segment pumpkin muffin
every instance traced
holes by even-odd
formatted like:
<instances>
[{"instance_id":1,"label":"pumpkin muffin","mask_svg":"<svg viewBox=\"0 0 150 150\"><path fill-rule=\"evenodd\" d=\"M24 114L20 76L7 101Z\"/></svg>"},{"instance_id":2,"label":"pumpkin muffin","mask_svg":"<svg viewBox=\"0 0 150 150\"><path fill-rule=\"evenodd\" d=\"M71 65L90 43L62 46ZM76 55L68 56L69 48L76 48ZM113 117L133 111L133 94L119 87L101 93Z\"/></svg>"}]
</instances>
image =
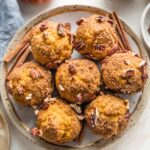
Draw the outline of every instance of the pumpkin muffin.
<instances>
[{"instance_id":1,"label":"pumpkin muffin","mask_svg":"<svg viewBox=\"0 0 150 150\"><path fill-rule=\"evenodd\" d=\"M115 25L113 21L104 16L94 15L86 19L82 18L76 23L79 25L76 32L76 39L74 44L74 48L80 53L88 57L93 59L100 60L104 58L108 55L110 55L116 51L118 50L118 38L116 35L115 29Z\"/></svg>"},{"instance_id":2,"label":"pumpkin muffin","mask_svg":"<svg viewBox=\"0 0 150 150\"><path fill-rule=\"evenodd\" d=\"M85 102L87 102L95 98L97 90L98 90L100 83L100 73L98 68L96 64L93 62L89 60L85 59L75 59L73 60L67 60L65 63L61 64L57 70L55 78L56 80L56 86L62 98L66 99L67 101L72 103L81 104Z\"/></svg>"},{"instance_id":3,"label":"pumpkin muffin","mask_svg":"<svg viewBox=\"0 0 150 150\"><path fill-rule=\"evenodd\" d=\"M39 136L49 142L56 144L61 144L75 140L78 136L81 130L81 125L80 121L77 116L77 115L73 109L67 104L62 101L62 100L55 98L50 98L52 99L47 98L45 102L43 103L42 107L39 111L37 115L37 127L32 129L31 133L36 136L36 135Z\"/></svg>"},{"instance_id":4,"label":"pumpkin muffin","mask_svg":"<svg viewBox=\"0 0 150 150\"><path fill-rule=\"evenodd\" d=\"M40 64L44 65L48 68L57 68L59 64L65 60L70 58L72 53L72 35L70 31L70 24L65 24L57 23L49 21L43 21L32 29L32 33L31 44L32 52L34 59L40 63Z\"/></svg>"},{"instance_id":5,"label":"pumpkin muffin","mask_svg":"<svg viewBox=\"0 0 150 150\"><path fill-rule=\"evenodd\" d=\"M16 101L23 105L27 105L32 106L37 105L42 103L44 98L48 97L47 96L52 94L53 88L52 80L52 76L51 72L47 71L42 67L36 63L32 62L28 62L19 67L11 73L9 80L7 83L7 86L9 91L12 95Z\"/></svg>"},{"instance_id":6,"label":"pumpkin muffin","mask_svg":"<svg viewBox=\"0 0 150 150\"><path fill-rule=\"evenodd\" d=\"M103 61L101 69L102 74L102 78L104 82L106 85L106 87L116 91L118 91L129 94L137 92L143 89L144 85L145 84L148 77L147 70L147 66L146 61L141 58L133 53L131 52L127 52L129 53L118 53L111 55L113 56L108 57Z\"/></svg>"},{"instance_id":7,"label":"pumpkin muffin","mask_svg":"<svg viewBox=\"0 0 150 150\"><path fill-rule=\"evenodd\" d=\"M128 123L129 117L129 105L128 100L124 100L120 98L109 95L102 95L104 96L99 96L88 105L85 110L85 118L90 128L94 133L99 135L105 138L110 138L119 134L125 129Z\"/></svg>"}]
</instances>

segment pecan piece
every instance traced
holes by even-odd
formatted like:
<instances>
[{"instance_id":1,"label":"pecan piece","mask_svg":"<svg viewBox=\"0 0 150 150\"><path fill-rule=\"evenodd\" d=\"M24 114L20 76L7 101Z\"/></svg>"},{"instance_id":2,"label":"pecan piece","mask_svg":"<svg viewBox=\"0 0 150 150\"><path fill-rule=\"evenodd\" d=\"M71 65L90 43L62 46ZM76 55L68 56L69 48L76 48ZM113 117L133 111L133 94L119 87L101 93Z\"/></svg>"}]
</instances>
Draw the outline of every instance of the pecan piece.
<instances>
[{"instance_id":1,"label":"pecan piece","mask_svg":"<svg viewBox=\"0 0 150 150\"><path fill-rule=\"evenodd\" d=\"M66 36L65 35L64 25L60 23L59 23L57 27L57 34L62 37Z\"/></svg>"},{"instance_id":2,"label":"pecan piece","mask_svg":"<svg viewBox=\"0 0 150 150\"><path fill-rule=\"evenodd\" d=\"M45 24L41 24L40 28L39 28L41 32L42 32L48 28L49 27Z\"/></svg>"},{"instance_id":3,"label":"pecan piece","mask_svg":"<svg viewBox=\"0 0 150 150\"><path fill-rule=\"evenodd\" d=\"M95 50L97 50L101 51L105 50L105 45L98 44L94 44L93 46Z\"/></svg>"},{"instance_id":4,"label":"pecan piece","mask_svg":"<svg viewBox=\"0 0 150 150\"><path fill-rule=\"evenodd\" d=\"M64 23L64 28L65 28L70 31L71 31L71 24L69 23Z\"/></svg>"},{"instance_id":5,"label":"pecan piece","mask_svg":"<svg viewBox=\"0 0 150 150\"><path fill-rule=\"evenodd\" d=\"M130 69L125 70L125 71L121 76L121 77L126 78L134 76L134 69L128 68Z\"/></svg>"},{"instance_id":6,"label":"pecan piece","mask_svg":"<svg viewBox=\"0 0 150 150\"><path fill-rule=\"evenodd\" d=\"M77 72L76 67L72 64L70 64L68 70L70 74L75 75Z\"/></svg>"},{"instance_id":7,"label":"pecan piece","mask_svg":"<svg viewBox=\"0 0 150 150\"><path fill-rule=\"evenodd\" d=\"M82 93L78 93L80 94L77 94L76 99L77 100L75 100L77 104L81 104L83 101L83 97Z\"/></svg>"},{"instance_id":8,"label":"pecan piece","mask_svg":"<svg viewBox=\"0 0 150 150\"><path fill-rule=\"evenodd\" d=\"M79 114L83 113L82 112L82 110L80 106L76 104L70 104L70 108L71 107Z\"/></svg>"},{"instance_id":9,"label":"pecan piece","mask_svg":"<svg viewBox=\"0 0 150 150\"><path fill-rule=\"evenodd\" d=\"M77 115L77 118L82 121L83 119L84 121L84 116L82 115Z\"/></svg>"},{"instance_id":10,"label":"pecan piece","mask_svg":"<svg viewBox=\"0 0 150 150\"><path fill-rule=\"evenodd\" d=\"M33 80L35 80L42 77L42 74L38 71L34 69L31 69L30 71L30 75Z\"/></svg>"},{"instance_id":11,"label":"pecan piece","mask_svg":"<svg viewBox=\"0 0 150 150\"><path fill-rule=\"evenodd\" d=\"M138 68L140 71L142 75L142 80L144 81L148 79L148 74L145 67L147 64L145 60L142 60L138 67Z\"/></svg>"},{"instance_id":12,"label":"pecan piece","mask_svg":"<svg viewBox=\"0 0 150 150\"><path fill-rule=\"evenodd\" d=\"M129 66L130 62L129 60L125 60L124 62L127 66L128 64Z\"/></svg>"},{"instance_id":13,"label":"pecan piece","mask_svg":"<svg viewBox=\"0 0 150 150\"><path fill-rule=\"evenodd\" d=\"M83 41L84 40L80 40L76 42L75 42L73 46L73 48L77 49L75 50L80 50L84 49L86 45L85 44Z\"/></svg>"},{"instance_id":14,"label":"pecan piece","mask_svg":"<svg viewBox=\"0 0 150 150\"><path fill-rule=\"evenodd\" d=\"M115 23L112 19L108 19L107 22L111 24L112 27L115 27Z\"/></svg>"},{"instance_id":15,"label":"pecan piece","mask_svg":"<svg viewBox=\"0 0 150 150\"><path fill-rule=\"evenodd\" d=\"M49 107L49 103L46 101L45 101L41 104L40 108L44 110L45 110Z\"/></svg>"},{"instance_id":16,"label":"pecan piece","mask_svg":"<svg viewBox=\"0 0 150 150\"><path fill-rule=\"evenodd\" d=\"M42 131L36 127L35 127L31 129L31 134L34 136L42 136Z\"/></svg>"},{"instance_id":17,"label":"pecan piece","mask_svg":"<svg viewBox=\"0 0 150 150\"><path fill-rule=\"evenodd\" d=\"M78 25L82 25L80 24L82 23L87 19L83 18L80 18L80 19L76 21L77 26Z\"/></svg>"},{"instance_id":18,"label":"pecan piece","mask_svg":"<svg viewBox=\"0 0 150 150\"><path fill-rule=\"evenodd\" d=\"M96 21L100 22L100 23L105 21L106 19L106 17L104 16L100 16L102 15L98 16L94 19L96 19Z\"/></svg>"},{"instance_id":19,"label":"pecan piece","mask_svg":"<svg viewBox=\"0 0 150 150\"><path fill-rule=\"evenodd\" d=\"M90 123L92 128L95 128L93 127L97 126L98 122L99 112L97 108L94 108L94 109L91 115L90 116Z\"/></svg>"},{"instance_id":20,"label":"pecan piece","mask_svg":"<svg viewBox=\"0 0 150 150\"><path fill-rule=\"evenodd\" d=\"M58 67L61 62L61 60L56 60L58 61L51 62L46 65L46 68L49 69L54 69L58 68Z\"/></svg>"},{"instance_id":21,"label":"pecan piece","mask_svg":"<svg viewBox=\"0 0 150 150\"><path fill-rule=\"evenodd\" d=\"M23 86L19 85L17 88L18 94L21 95L24 93L24 89Z\"/></svg>"}]
</instances>

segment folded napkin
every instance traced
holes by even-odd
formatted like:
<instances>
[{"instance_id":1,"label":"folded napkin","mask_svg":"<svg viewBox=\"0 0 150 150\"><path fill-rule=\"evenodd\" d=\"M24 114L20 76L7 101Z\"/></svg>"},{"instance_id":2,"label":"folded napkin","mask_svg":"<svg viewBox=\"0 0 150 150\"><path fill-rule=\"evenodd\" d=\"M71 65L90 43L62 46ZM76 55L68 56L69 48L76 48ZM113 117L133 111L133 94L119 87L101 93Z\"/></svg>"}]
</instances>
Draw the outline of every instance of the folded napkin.
<instances>
[{"instance_id":1,"label":"folded napkin","mask_svg":"<svg viewBox=\"0 0 150 150\"><path fill-rule=\"evenodd\" d=\"M2 59L2 57L4 53L9 42L19 27L23 24L23 20L18 4L16 0L0 0L0 62Z\"/></svg>"}]
</instances>

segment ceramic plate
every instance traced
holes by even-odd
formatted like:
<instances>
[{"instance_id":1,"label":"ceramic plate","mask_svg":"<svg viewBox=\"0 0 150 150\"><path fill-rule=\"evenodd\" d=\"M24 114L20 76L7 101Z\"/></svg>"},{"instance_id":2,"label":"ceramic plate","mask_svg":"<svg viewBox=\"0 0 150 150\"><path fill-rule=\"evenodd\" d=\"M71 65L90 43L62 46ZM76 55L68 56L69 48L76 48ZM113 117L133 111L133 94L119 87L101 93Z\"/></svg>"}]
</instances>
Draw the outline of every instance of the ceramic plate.
<instances>
[{"instance_id":1,"label":"ceramic plate","mask_svg":"<svg viewBox=\"0 0 150 150\"><path fill-rule=\"evenodd\" d=\"M10 144L10 138L8 126L6 121L3 116L1 112L0 113L0 150L9 150L9 145L10 147L9 142Z\"/></svg>"},{"instance_id":2,"label":"ceramic plate","mask_svg":"<svg viewBox=\"0 0 150 150\"><path fill-rule=\"evenodd\" d=\"M3 63L2 62L1 77L1 81L2 79L1 86L2 100L9 117L14 124L26 137L42 146L43 147L48 148L52 150L57 148L62 150L67 148L69 149L80 148L86 150L86 149L90 149L92 146L92 150L97 150L101 147L103 147L111 143L117 139L121 137L119 136L109 140L105 140L102 138L98 136L93 135L89 129L85 126L84 130L83 139L81 143L73 142L67 143L64 145L59 146L48 143L41 139L40 138L31 136L30 131L29 129L33 127L34 126L35 116L33 110L30 108L21 106L15 103L11 96L9 100L8 94L6 90L5 84L5 80L7 69L12 66L13 62L7 65ZM51 21L62 22L70 22L72 26L72 31L75 31L77 27L75 23L79 18L83 17L87 17L93 14L98 14L105 15L109 13L104 10L98 8L86 6L76 5L69 5L71 6L66 6L60 7L46 11L33 18L25 25L24 25L14 37L10 43L7 49L7 52L9 52L10 48L14 49L13 48L16 44L27 31L28 30L36 24L45 19L50 19ZM142 113L142 112L147 101L147 95L150 88L149 87L149 81L148 81L143 91L138 93L134 95L127 96L127 97L130 101L130 112L132 113L131 120L128 127L129 128L134 125ZM147 60L148 65L149 67L149 63L148 56L141 42L136 35L124 21L122 21L126 31L128 35L129 41L134 51L143 57L143 58ZM80 54L74 51L72 58L77 58L81 57ZM123 134L125 133L127 134L126 130Z\"/></svg>"}]
</instances>

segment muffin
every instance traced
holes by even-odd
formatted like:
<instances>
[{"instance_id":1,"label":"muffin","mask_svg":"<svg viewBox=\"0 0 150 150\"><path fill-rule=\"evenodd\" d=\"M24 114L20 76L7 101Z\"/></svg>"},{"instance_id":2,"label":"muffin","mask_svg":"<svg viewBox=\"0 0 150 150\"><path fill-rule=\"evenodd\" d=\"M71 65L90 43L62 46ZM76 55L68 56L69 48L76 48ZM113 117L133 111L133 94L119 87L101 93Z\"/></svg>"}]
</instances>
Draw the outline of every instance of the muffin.
<instances>
[{"instance_id":1,"label":"muffin","mask_svg":"<svg viewBox=\"0 0 150 150\"><path fill-rule=\"evenodd\" d=\"M47 141L51 143L58 144L62 144L71 141L75 140L78 136L80 132L81 128L81 124L75 112L69 105L65 103L61 100L56 98L52 98L50 99L48 98L39 111L37 115L37 127L32 129L32 134L35 135L39 136Z\"/></svg>"},{"instance_id":2,"label":"muffin","mask_svg":"<svg viewBox=\"0 0 150 150\"><path fill-rule=\"evenodd\" d=\"M146 61L141 58L133 53L131 52L127 52L129 53L118 53L111 55L113 56L108 57L103 61L101 69L102 74L102 78L104 82L106 85L106 87L111 89L117 91L129 94L137 92L143 89L144 85L145 84L148 77L147 70L147 66Z\"/></svg>"},{"instance_id":3,"label":"muffin","mask_svg":"<svg viewBox=\"0 0 150 150\"><path fill-rule=\"evenodd\" d=\"M72 41L72 36L70 30L70 24L64 24L47 21L44 21L39 24L32 29L32 33L31 44L32 52L34 59L40 63L40 64L44 65L48 68L57 68L60 63L67 59L71 57L72 51L72 44L71 39Z\"/></svg>"},{"instance_id":4,"label":"muffin","mask_svg":"<svg viewBox=\"0 0 150 150\"><path fill-rule=\"evenodd\" d=\"M129 105L128 100L124 100L120 98L109 95L105 95L103 96L99 96L88 105L85 110L85 118L90 128L94 133L99 135L107 139L117 135L121 133L126 127L128 123L129 117Z\"/></svg>"},{"instance_id":5,"label":"muffin","mask_svg":"<svg viewBox=\"0 0 150 150\"><path fill-rule=\"evenodd\" d=\"M69 60L62 64L61 64L57 70L55 78L56 82L56 86L62 98L66 99L67 101L72 103L81 104L85 102L87 102L95 98L97 90L99 89L100 81L100 73L98 68L96 64L93 62L89 60L85 59L75 59L73 60Z\"/></svg>"},{"instance_id":6,"label":"muffin","mask_svg":"<svg viewBox=\"0 0 150 150\"><path fill-rule=\"evenodd\" d=\"M7 86L9 91L12 95L16 101L23 105L27 105L32 106L37 105L42 103L44 98L48 97L47 96L52 94L53 88L52 80L52 76L51 72L47 71L42 67L36 63L32 62L28 62L19 67L11 73L10 77L7 83Z\"/></svg>"},{"instance_id":7,"label":"muffin","mask_svg":"<svg viewBox=\"0 0 150 150\"><path fill-rule=\"evenodd\" d=\"M86 19L81 18L77 23L79 25L76 32L76 39L74 44L74 48L80 53L84 55L93 59L100 60L113 53L118 50L118 38L116 34L115 29L114 22L106 17L104 16L94 15Z\"/></svg>"}]
</instances>

